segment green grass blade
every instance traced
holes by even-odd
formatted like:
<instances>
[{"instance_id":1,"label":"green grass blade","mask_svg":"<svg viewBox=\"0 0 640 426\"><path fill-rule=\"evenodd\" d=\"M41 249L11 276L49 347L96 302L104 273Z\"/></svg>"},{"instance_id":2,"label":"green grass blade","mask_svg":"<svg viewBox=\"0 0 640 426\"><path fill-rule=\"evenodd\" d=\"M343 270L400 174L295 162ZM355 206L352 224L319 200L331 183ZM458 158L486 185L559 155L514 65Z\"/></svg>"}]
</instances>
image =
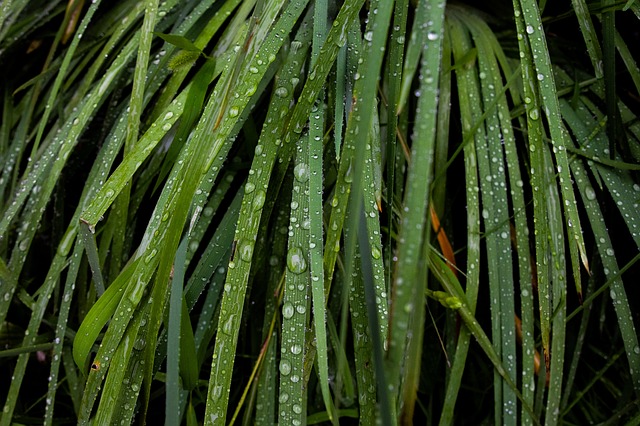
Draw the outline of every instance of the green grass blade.
<instances>
[{"instance_id":1,"label":"green grass blade","mask_svg":"<svg viewBox=\"0 0 640 426\"><path fill-rule=\"evenodd\" d=\"M308 244L310 231L304 224L309 218L309 201L305 193L309 191L309 177L302 181L294 181L291 203L290 225L291 233L288 240L286 276L282 309L282 322L281 357L279 367L280 376L279 397L279 423L284 424L303 424L306 417L307 397L305 390L304 367L306 345L302 344L305 340L305 331L309 321L309 293L311 284L308 263L309 255ZM304 136L298 143L296 159L296 167L307 166L309 143Z\"/></svg>"},{"instance_id":2,"label":"green grass blade","mask_svg":"<svg viewBox=\"0 0 640 426\"><path fill-rule=\"evenodd\" d=\"M309 224L309 264L311 280L311 290L314 328L316 343L318 374L325 408L331 421L335 424L334 411L329 385L326 321L326 302L324 288L323 244L323 151L325 114L323 107L326 92L322 90L309 116L309 146L306 152L309 172L307 205L309 210L307 220ZM312 67L316 63L327 31L328 5L327 0L322 0L314 2L314 10L312 48ZM297 167L305 167L304 159L297 162Z\"/></svg>"},{"instance_id":3,"label":"green grass blade","mask_svg":"<svg viewBox=\"0 0 640 426\"><path fill-rule=\"evenodd\" d=\"M563 208L565 216L565 224L569 238L573 243L569 244L573 274L577 293L581 298L581 289L580 280L581 270L578 257L588 271L588 261L574 194L571 182L567 152L567 146L571 145L559 112L557 92L545 35L537 5L534 1L522 0L521 4L524 23L524 32L531 46L532 64L535 68L535 80L540 92L541 101L549 125L549 129L554 150L554 155L557 166L558 177L563 201Z\"/></svg>"},{"instance_id":4,"label":"green grass blade","mask_svg":"<svg viewBox=\"0 0 640 426\"><path fill-rule=\"evenodd\" d=\"M212 378L210 382L205 419L207 424L217 424L224 423L227 409L233 363L234 349L236 345L246 288L246 280L241 276L248 274L256 238L249 235L238 242L239 253L243 253L233 266L227 278L228 287L236 287L234 292L224 292L221 309L225 316L225 322L219 326L212 366ZM269 63L275 61L275 55L282 45L283 39L279 36L280 31L288 34L304 9L306 2L292 2L288 7L286 12L277 22L260 50L250 64L249 71L253 69L264 71L264 63ZM266 200L265 187L258 187L250 179L245 186L245 193L250 194L254 193L251 208L261 210ZM288 96L288 92L275 90L275 96L282 97ZM250 216L251 220L258 225L260 214ZM253 90L254 85L250 84L244 90ZM230 115L235 107L231 106L229 110ZM264 145L262 150L258 155L264 154ZM264 179L268 176L266 172Z\"/></svg>"},{"instance_id":5,"label":"green grass blade","mask_svg":"<svg viewBox=\"0 0 640 426\"><path fill-rule=\"evenodd\" d=\"M428 26L423 29L427 32L428 41L423 47L420 75L421 81L416 120L418 124L414 132L411 157L407 178L398 251L397 273L393 287L392 307L390 313L390 340L387 367L392 395L398 395L400 382L400 373L404 360L405 343L411 317L416 308L415 303L423 293L423 283L416 282L418 262L421 250L427 215L427 203L430 186L433 176L433 152L435 137L435 125L437 113L437 89L441 58L444 18L444 9L439 1L429 1L427 5Z\"/></svg>"}]
</instances>

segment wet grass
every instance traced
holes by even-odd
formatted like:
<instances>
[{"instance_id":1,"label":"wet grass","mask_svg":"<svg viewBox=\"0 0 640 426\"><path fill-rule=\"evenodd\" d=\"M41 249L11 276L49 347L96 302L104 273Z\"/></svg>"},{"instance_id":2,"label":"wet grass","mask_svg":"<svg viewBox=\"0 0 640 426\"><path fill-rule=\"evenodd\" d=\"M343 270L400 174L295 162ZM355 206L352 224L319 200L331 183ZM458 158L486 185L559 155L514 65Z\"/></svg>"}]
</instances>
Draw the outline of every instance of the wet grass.
<instances>
[{"instance_id":1,"label":"wet grass","mask_svg":"<svg viewBox=\"0 0 640 426\"><path fill-rule=\"evenodd\" d=\"M535 0L491 1L478 10L459 2L265 0L97 2L5 2L0 9L0 64L2 71L2 120L0 127L0 396L3 402L0 424L46 423L274 424L480 424L636 424L640 416L640 357L637 277L640 242L640 167L639 74L633 47L638 37L616 21L637 22L640 7L631 1L563 2L540 6Z\"/></svg>"}]
</instances>

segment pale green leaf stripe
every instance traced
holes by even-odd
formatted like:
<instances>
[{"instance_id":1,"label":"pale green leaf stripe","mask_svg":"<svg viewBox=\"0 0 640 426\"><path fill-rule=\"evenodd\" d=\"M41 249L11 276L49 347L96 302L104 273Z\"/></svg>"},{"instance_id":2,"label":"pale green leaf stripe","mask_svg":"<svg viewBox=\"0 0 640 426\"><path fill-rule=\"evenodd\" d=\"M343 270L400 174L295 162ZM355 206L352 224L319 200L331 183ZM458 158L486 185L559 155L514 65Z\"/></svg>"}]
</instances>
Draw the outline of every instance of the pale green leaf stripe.
<instances>
[{"instance_id":1,"label":"pale green leaf stripe","mask_svg":"<svg viewBox=\"0 0 640 426\"><path fill-rule=\"evenodd\" d=\"M429 187L433 178L433 154L438 100L437 89L440 66L444 20L444 4L437 0L430 0L426 5L427 25L423 30L427 32L429 40L424 46L422 54L420 95L416 112L416 123L412 145L411 163L408 168L398 253L397 274L393 288L393 298L390 322L391 326L391 336L387 367L390 382L389 387L392 395L397 395L399 391L401 369L404 362L404 354L409 323L415 308L416 301L422 299L424 281L420 285L416 280L427 213Z\"/></svg>"},{"instance_id":2,"label":"pale green leaf stripe","mask_svg":"<svg viewBox=\"0 0 640 426\"><path fill-rule=\"evenodd\" d=\"M563 209L565 213L565 224L568 235L571 261L573 272L573 276L578 294L581 294L580 278L581 274L580 258L583 264L588 269L588 261L574 193L572 187L566 147L571 145L559 111L557 93L551 66L551 62L537 3L532 0L521 0L522 17L524 22L524 31L531 47L532 63L535 67L535 79L526 81L535 81L540 91L540 97L547 119L557 165L558 179L563 201Z\"/></svg>"},{"instance_id":3,"label":"pale green leaf stripe","mask_svg":"<svg viewBox=\"0 0 640 426\"><path fill-rule=\"evenodd\" d=\"M290 231L286 261L287 266L282 309L282 328L279 370L280 374L279 399L279 424L304 424L306 416L307 400L304 372L304 366L306 349L305 340L305 331L309 322L309 309L310 273L308 264L309 254L309 228L304 224L309 222L309 199L305 193L309 191L310 179L307 177L301 181L295 178L292 189L290 224ZM307 167L309 146L308 135L299 140L296 158L296 167Z\"/></svg>"}]
</instances>

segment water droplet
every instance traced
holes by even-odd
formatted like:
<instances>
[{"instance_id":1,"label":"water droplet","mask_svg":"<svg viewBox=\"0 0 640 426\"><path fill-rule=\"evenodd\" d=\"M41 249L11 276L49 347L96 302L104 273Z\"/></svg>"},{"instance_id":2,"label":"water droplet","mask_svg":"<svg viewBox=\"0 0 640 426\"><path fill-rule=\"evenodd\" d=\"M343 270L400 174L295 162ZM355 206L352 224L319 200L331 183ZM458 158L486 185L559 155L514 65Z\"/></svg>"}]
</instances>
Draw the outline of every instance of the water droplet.
<instances>
[{"instance_id":1,"label":"water droplet","mask_svg":"<svg viewBox=\"0 0 640 426\"><path fill-rule=\"evenodd\" d=\"M309 178L309 168L307 164L303 163L300 163L295 166L294 171L294 175L296 179L300 182L306 182Z\"/></svg>"},{"instance_id":2,"label":"water droplet","mask_svg":"<svg viewBox=\"0 0 640 426\"><path fill-rule=\"evenodd\" d=\"M237 117L239 114L239 110L238 108L234 106L229 109L229 113L228 113L230 117Z\"/></svg>"},{"instance_id":3,"label":"water droplet","mask_svg":"<svg viewBox=\"0 0 640 426\"><path fill-rule=\"evenodd\" d=\"M253 209L256 210L262 209L265 203L266 199L266 195L265 191L261 190L257 191L254 197L253 204Z\"/></svg>"},{"instance_id":4,"label":"water droplet","mask_svg":"<svg viewBox=\"0 0 640 426\"><path fill-rule=\"evenodd\" d=\"M275 95L281 98L284 98L288 96L288 92L289 93L287 88L283 86L282 86L275 89Z\"/></svg>"},{"instance_id":5,"label":"water droplet","mask_svg":"<svg viewBox=\"0 0 640 426\"><path fill-rule=\"evenodd\" d=\"M247 182L245 186L245 193L247 194L252 193L255 189L255 184L254 184L251 182Z\"/></svg>"},{"instance_id":6,"label":"water droplet","mask_svg":"<svg viewBox=\"0 0 640 426\"><path fill-rule=\"evenodd\" d=\"M529 117L533 120L537 120L539 117L539 113L537 109L532 109L529 113Z\"/></svg>"},{"instance_id":7,"label":"water droplet","mask_svg":"<svg viewBox=\"0 0 640 426\"><path fill-rule=\"evenodd\" d=\"M540 73L538 74L537 75L537 79L540 81L544 80L544 75Z\"/></svg>"},{"instance_id":8,"label":"water droplet","mask_svg":"<svg viewBox=\"0 0 640 426\"><path fill-rule=\"evenodd\" d=\"M242 240L237 249L239 253L242 260L246 262L250 262L251 261L254 248L254 244L249 240Z\"/></svg>"},{"instance_id":9,"label":"water droplet","mask_svg":"<svg viewBox=\"0 0 640 426\"><path fill-rule=\"evenodd\" d=\"M527 34L532 34L534 33L534 29L533 26L529 25L527 25L526 30Z\"/></svg>"},{"instance_id":10,"label":"water droplet","mask_svg":"<svg viewBox=\"0 0 640 426\"><path fill-rule=\"evenodd\" d=\"M596 199L596 193L594 189L589 185L585 187L585 195L588 200L592 200L592 201Z\"/></svg>"},{"instance_id":11,"label":"water droplet","mask_svg":"<svg viewBox=\"0 0 640 426\"><path fill-rule=\"evenodd\" d=\"M149 263L157 253L157 250L154 248L145 259L145 263Z\"/></svg>"},{"instance_id":12,"label":"water droplet","mask_svg":"<svg viewBox=\"0 0 640 426\"><path fill-rule=\"evenodd\" d=\"M380 259L381 255L381 254L380 250L376 247L373 247L371 253L373 258L376 259Z\"/></svg>"},{"instance_id":13,"label":"water droplet","mask_svg":"<svg viewBox=\"0 0 640 426\"><path fill-rule=\"evenodd\" d=\"M293 344L290 349L292 354L296 355L301 353L302 351L302 346L298 344Z\"/></svg>"},{"instance_id":14,"label":"water droplet","mask_svg":"<svg viewBox=\"0 0 640 426\"><path fill-rule=\"evenodd\" d=\"M259 69L255 67L250 67L249 70L249 72L253 74L257 74L259 71Z\"/></svg>"},{"instance_id":15,"label":"water droplet","mask_svg":"<svg viewBox=\"0 0 640 426\"><path fill-rule=\"evenodd\" d=\"M279 370L282 375L286 376L290 374L291 372L291 363L287 360L281 360L279 367Z\"/></svg>"},{"instance_id":16,"label":"water droplet","mask_svg":"<svg viewBox=\"0 0 640 426\"><path fill-rule=\"evenodd\" d=\"M174 114L172 113L174 112L170 111L166 113L164 117L164 120L168 120L172 118Z\"/></svg>"},{"instance_id":17,"label":"water droplet","mask_svg":"<svg viewBox=\"0 0 640 426\"><path fill-rule=\"evenodd\" d=\"M368 41L372 41L373 37L373 32L371 31L367 31L364 35L364 39Z\"/></svg>"},{"instance_id":18,"label":"water droplet","mask_svg":"<svg viewBox=\"0 0 640 426\"><path fill-rule=\"evenodd\" d=\"M430 41L434 41L438 39L439 37L440 36L436 33L432 31L430 31L427 36L427 37Z\"/></svg>"},{"instance_id":19,"label":"water droplet","mask_svg":"<svg viewBox=\"0 0 640 426\"><path fill-rule=\"evenodd\" d=\"M282 310L282 314L285 319L289 319L293 317L295 310L293 304L290 302L285 302L283 305Z\"/></svg>"},{"instance_id":20,"label":"water droplet","mask_svg":"<svg viewBox=\"0 0 640 426\"><path fill-rule=\"evenodd\" d=\"M162 127L163 130L165 131L169 131L171 129L172 125L171 123L165 123Z\"/></svg>"},{"instance_id":21,"label":"water droplet","mask_svg":"<svg viewBox=\"0 0 640 426\"><path fill-rule=\"evenodd\" d=\"M224 324L222 330L225 334L230 335L234 334L233 333L234 324L235 314L230 314Z\"/></svg>"},{"instance_id":22,"label":"water droplet","mask_svg":"<svg viewBox=\"0 0 640 426\"><path fill-rule=\"evenodd\" d=\"M303 253L302 249L298 247L294 247L289 250L287 257L287 266L290 271L294 273L299 274L305 271L307 267L306 260Z\"/></svg>"}]
</instances>

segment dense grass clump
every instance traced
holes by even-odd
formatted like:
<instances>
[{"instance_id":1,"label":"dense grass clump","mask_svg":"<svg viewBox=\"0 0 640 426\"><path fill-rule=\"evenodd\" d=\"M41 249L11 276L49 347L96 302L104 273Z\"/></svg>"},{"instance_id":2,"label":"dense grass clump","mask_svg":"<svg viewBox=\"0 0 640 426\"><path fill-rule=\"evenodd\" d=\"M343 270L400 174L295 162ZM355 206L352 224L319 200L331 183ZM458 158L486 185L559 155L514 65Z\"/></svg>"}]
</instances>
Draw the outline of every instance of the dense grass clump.
<instances>
[{"instance_id":1,"label":"dense grass clump","mask_svg":"<svg viewBox=\"0 0 640 426\"><path fill-rule=\"evenodd\" d=\"M0 140L0 425L40 423L121 424L329 424L638 424L640 420L639 268L640 250L640 72L637 65L639 3L613 0L448 2L441 0L224 0L70 1L12 0L0 5L0 59L2 116Z\"/></svg>"}]
</instances>

